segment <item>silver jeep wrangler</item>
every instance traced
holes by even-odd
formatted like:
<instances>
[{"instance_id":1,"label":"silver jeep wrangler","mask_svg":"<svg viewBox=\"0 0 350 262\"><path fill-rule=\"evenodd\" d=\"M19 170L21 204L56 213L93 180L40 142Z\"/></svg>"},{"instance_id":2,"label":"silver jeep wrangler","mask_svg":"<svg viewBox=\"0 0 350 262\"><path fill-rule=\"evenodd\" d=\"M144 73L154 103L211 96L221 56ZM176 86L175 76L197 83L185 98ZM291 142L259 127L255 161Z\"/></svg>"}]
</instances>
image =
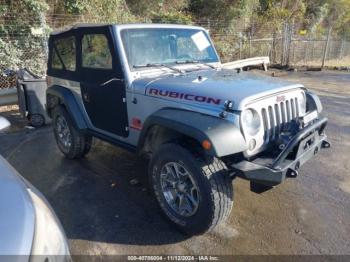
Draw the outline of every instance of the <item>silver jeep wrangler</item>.
<instances>
[{"instance_id":1,"label":"silver jeep wrangler","mask_svg":"<svg viewBox=\"0 0 350 262\"><path fill-rule=\"evenodd\" d=\"M53 122L53 129L58 146L65 156L71 159L80 158L87 154L91 148L92 136L149 157L149 177L156 199L167 217L181 230L189 234L199 234L212 229L229 216L233 202L232 178L239 177L250 180L252 192L262 192L281 183L287 177L296 177L301 166L321 149L329 147L324 130L328 120L321 116L322 106L318 97L299 84L294 84L249 72L224 69L207 31L200 27L176 25L135 24L131 25L80 25L63 32L53 33L49 40L47 111Z\"/></svg>"}]
</instances>

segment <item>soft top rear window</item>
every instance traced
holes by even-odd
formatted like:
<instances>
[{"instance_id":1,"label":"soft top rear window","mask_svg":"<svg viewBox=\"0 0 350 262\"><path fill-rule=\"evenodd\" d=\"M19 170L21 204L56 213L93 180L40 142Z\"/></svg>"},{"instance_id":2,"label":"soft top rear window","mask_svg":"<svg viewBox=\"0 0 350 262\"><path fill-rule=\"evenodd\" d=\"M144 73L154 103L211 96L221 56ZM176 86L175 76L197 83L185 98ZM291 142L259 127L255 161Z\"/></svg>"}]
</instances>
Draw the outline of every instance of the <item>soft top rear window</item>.
<instances>
[{"instance_id":1,"label":"soft top rear window","mask_svg":"<svg viewBox=\"0 0 350 262\"><path fill-rule=\"evenodd\" d=\"M52 56L52 60L51 67L54 69L62 70L75 71L76 67L76 50L75 37L73 36L63 38L55 39L53 42Z\"/></svg>"}]
</instances>

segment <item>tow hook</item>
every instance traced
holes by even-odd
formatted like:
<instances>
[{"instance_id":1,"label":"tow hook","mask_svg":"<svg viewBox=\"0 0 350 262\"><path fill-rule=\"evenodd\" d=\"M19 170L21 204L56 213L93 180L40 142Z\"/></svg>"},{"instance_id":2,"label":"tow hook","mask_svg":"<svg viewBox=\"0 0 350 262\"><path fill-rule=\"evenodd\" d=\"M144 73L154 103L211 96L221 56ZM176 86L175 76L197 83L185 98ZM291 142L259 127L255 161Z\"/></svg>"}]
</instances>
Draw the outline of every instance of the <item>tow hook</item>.
<instances>
[{"instance_id":1,"label":"tow hook","mask_svg":"<svg viewBox=\"0 0 350 262\"><path fill-rule=\"evenodd\" d=\"M296 178L298 175L298 171L293 169L289 168L286 174L287 177L292 178Z\"/></svg>"},{"instance_id":2,"label":"tow hook","mask_svg":"<svg viewBox=\"0 0 350 262\"><path fill-rule=\"evenodd\" d=\"M322 141L322 143L321 147L324 148L330 148L331 144L327 141L323 140L325 141Z\"/></svg>"}]
</instances>

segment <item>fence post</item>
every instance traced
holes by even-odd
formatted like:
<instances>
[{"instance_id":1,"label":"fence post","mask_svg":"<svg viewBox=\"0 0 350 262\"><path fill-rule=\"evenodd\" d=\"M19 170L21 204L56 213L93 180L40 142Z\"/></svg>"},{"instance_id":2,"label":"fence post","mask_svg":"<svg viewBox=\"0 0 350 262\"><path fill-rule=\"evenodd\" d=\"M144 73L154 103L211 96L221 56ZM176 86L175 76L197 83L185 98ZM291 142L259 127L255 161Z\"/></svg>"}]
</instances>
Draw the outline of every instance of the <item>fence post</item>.
<instances>
[{"instance_id":1,"label":"fence post","mask_svg":"<svg viewBox=\"0 0 350 262\"><path fill-rule=\"evenodd\" d=\"M315 55L314 56L315 43L315 39L311 39L311 35L310 37L310 41L312 41L312 49L311 58L312 56L311 61L314 61L315 57L314 59Z\"/></svg>"},{"instance_id":2,"label":"fence post","mask_svg":"<svg viewBox=\"0 0 350 262\"><path fill-rule=\"evenodd\" d=\"M321 71L324 67L326 58L327 58L327 53L329 44L330 38L332 27L330 26L328 31L327 38L323 54L322 64L321 67Z\"/></svg>"},{"instance_id":3,"label":"fence post","mask_svg":"<svg viewBox=\"0 0 350 262\"><path fill-rule=\"evenodd\" d=\"M281 45L282 50L281 55L281 66L284 66L286 62L286 55L287 47L286 49L287 37L287 23L284 23L283 25L282 40L281 38L282 44L281 42L282 47Z\"/></svg>"},{"instance_id":4,"label":"fence post","mask_svg":"<svg viewBox=\"0 0 350 262\"><path fill-rule=\"evenodd\" d=\"M338 59L341 59L343 56L344 51L345 47L346 39L345 34L341 42L341 45L339 51Z\"/></svg>"},{"instance_id":5,"label":"fence post","mask_svg":"<svg viewBox=\"0 0 350 262\"><path fill-rule=\"evenodd\" d=\"M272 35L272 41L271 56L271 63L274 63L276 60L276 32L274 31Z\"/></svg>"},{"instance_id":6,"label":"fence post","mask_svg":"<svg viewBox=\"0 0 350 262\"><path fill-rule=\"evenodd\" d=\"M239 59L242 59L242 39L240 36L239 45Z\"/></svg>"},{"instance_id":7,"label":"fence post","mask_svg":"<svg viewBox=\"0 0 350 262\"><path fill-rule=\"evenodd\" d=\"M291 45L292 47L291 46L292 50L292 63L296 64L295 59L295 50L296 46L295 48L296 44L296 43L292 41Z\"/></svg>"},{"instance_id":8,"label":"fence post","mask_svg":"<svg viewBox=\"0 0 350 262\"><path fill-rule=\"evenodd\" d=\"M289 66L290 62L290 55L292 44L292 39L294 32L294 23L288 23L287 26L288 39L286 47L287 48L286 53L287 53L286 60L286 66Z\"/></svg>"},{"instance_id":9,"label":"fence post","mask_svg":"<svg viewBox=\"0 0 350 262\"><path fill-rule=\"evenodd\" d=\"M308 59L309 43L309 39L306 39L305 41L304 56L304 64L307 65L308 65Z\"/></svg>"},{"instance_id":10,"label":"fence post","mask_svg":"<svg viewBox=\"0 0 350 262\"><path fill-rule=\"evenodd\" d=\"M249 36L249 58L251 57L251 53L252 39L252 35L250 31Z\"/></svg>"}]
</instances>

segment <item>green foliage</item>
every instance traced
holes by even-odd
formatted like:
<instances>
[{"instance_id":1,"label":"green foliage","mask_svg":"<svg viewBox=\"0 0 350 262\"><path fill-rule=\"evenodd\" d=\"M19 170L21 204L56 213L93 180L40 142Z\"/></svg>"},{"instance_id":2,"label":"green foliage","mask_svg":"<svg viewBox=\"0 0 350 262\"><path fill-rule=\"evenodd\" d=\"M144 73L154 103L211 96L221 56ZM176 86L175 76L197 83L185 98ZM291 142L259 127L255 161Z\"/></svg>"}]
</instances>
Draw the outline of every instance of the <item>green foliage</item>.
<instances>
[{"instance_id":1,"label":"green foliage","mask_svg":"<svg viewBox=\"0 0 350 262\"><path fill-rule=\"evenodd\" d=\"M154 12L152 14L152 21L158 23L164 23L183 24L192 24L192 17L189 15L179 12L167 12L158 14Z\"/></svg>"},{"instance_id":2,"label":"green foliage","mask_svg":"<svg viewBox=\"0 0 350 262\"><path fill-rule=\"evenodd\" d=\"M249 0L218 0L214 1L210 0L191 0L189 6L189 11L194 14L198 18L204 18L224 20L228 21L242 17L246 16L252 12L257 4L257 1Z\"/></svg>"},{"instance_id":3,"label":"green foliage","mask_svg":"<svg viewBox=\"0 0 350 262\"><path fill-rule=\"evenodd\" d=\"M26 38L22 38L10 41L0 38L0 67L14 69L27 68L34 73L39 75L43 75L45 71L46 67L46 60L45 55L42 50L43 50L41 43L34 39Z\"/></svg>"},{"instance_id":4,"label":"green foliage","mask_svg":"<svg viewBox=\"0 0 350 262\"><path fill-rule=\"evenodd\" d=\"M274 22L272 23L279 24L282 22L289 22L296 21L302 19L305 13L306 6L303 0L288 1L280 0L260 0L259 14L262 17L267 21Z\"/></svg>"},{"instance_id":5,"label":"green foliage","mask_svg":"<svg viewBox=\"0 0 350 262\"><path fill-rule=\"evenodd\" d=\"M191 24L197 21L206 22L210 20L210 30L214 35L216 46L221 56L229 60L238 56L239 50L247 53L248 36L251 31L256 36L265 37L273 32L280 33L285 22L293 23L301 29L305 30L308 36L323 38L327 35L328 30L331 26L333 35L350 37L350 0L208 0L57 0L7 0L0 2L0 66L5 65L12 68L27 67L37 73L44 73L46 63L45 58L46 38L51 29L49 25L56 27L68 26L78 22L105 23L150 22ZM47 25L45 19L56 15L67 15L67 19L60 19L58 23L51 23L50 18ZM43 29L44 35L32 34L39 28ZM241 32L240 36L236 32Z\"/></svg>"},{"instance_id":6,"label":"green foliage","mask_svg":"<svg viewBox=\"0 0 350 262\"><path fill-rule=\"evenodd\" d=\"M115 22L113 23L129 22L133 20L133 16L131 14L128 10L124 0L85 0L85 14L92 17L96 18L97 22Z\"/></svg>"},{"instance_id":7,"label":"green foliage","mask_svg":"<svg viewBox=\"0 0 350 262\"><path fill-rule=\"evenodd\" d=\"M16 1L10 0L0 6L0 12L1 18L4 22L0 25L0 32L1 36L0 43L0 65L9 68L16 69L26 67L36 73L43 74L45 70L45 51L44 53L46 40L44 35L35 35L31 33L37 29L42 29L44 33L50 30L45 23L45 13L49 7L45 1L46 0L30 0Z\"/></svg>"},{"instance_id":8,"label":"green foliage","mask_svg":"<svg viewBox=\"0 0 350 262\"><path fill-rule=\"evenodd\" d=\"M160 10L162 5L162 1L158 0L150 0L146 1L134 0L126 0L126 3L130 10L130 11L136 15L146 18L149 18L152 12L154 12L158 13Z\"/></svg>"},{"instance_id":9,"label":"green foliage","mask_svg":"<svg viewBox=\"0 0 350 262\"><path fill-rule=\"evenodd\" d=\"M64 7L67 13L72 14L82 14L87 10L87 6L85 2L74 0L63 0Z\"/></svg>"},{"instance_id":10,"label":"green foliage","mask_svg":"<svg viewBox=\"0 0 350 262\"><path fill-rule=\"evenodd\" d=\"M38 15L38 16L43 12L47 11L49 7L48 6L46 2L42 0L24 0L21 2L25 5L23 6L27 9L25 11L33 14L34 15Z\"/></svg>"},{"instance_id":11,"label":"green foliage","mask_svg":"<svg viewBox=\"0 0 350 262\"><path fill-rule=\"evenodd\" d=\"M171 19L171 16L175 16L174 13L183 13L187 10L188 6L188 0L179 0L175 1L171 0L133 0L126 0L126 3L130 10L136 15L146 19L150 19L156 17L154 16L159 16L164 17L169 16Z\"/></svg>"}]
</instances>

